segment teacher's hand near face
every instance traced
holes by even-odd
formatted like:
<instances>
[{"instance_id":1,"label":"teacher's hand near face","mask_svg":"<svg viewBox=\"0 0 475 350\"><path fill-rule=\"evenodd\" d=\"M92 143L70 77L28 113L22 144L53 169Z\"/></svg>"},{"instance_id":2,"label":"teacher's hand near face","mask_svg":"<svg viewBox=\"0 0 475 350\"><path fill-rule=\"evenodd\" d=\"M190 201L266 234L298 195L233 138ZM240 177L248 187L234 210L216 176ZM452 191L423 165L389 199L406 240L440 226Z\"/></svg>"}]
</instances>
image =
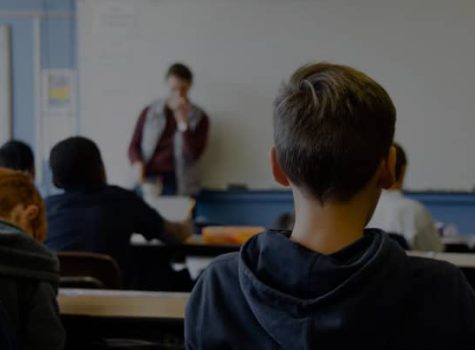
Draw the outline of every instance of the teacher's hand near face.
<instances>
[{"instance_id":1,"label":"teacher's hand near face","mask_svg":"<svg viewBox=\"0 0 475 350\"><path fill-rule=\"evenodd\" d=\"M170 98L168 102L168 107L173 111L174 117L177 123L179 130L184 131L187 129L188 123L188 119L191 108L189 101L185 98L177 96L179 97Z\"/></svg>"},{"instance_id":2,"label":"teacher's hand near face","mask_svg":"<svg viewBox=\"0 0 475 350\"><path fill-rule=\"evenodd\" d=\"M209 119L205 112L191 101L188 97L193 81L193 75L189 68L180 63L175 63L169 69L165 76L168 90L167 97L157 99L143 109L137 121L128 151L129 159L134 168L136 177L136 183L154 184L163 187L163 194L169 194L193 195L198 193L200 186L197 165L204 151L207 142L209 125Z\"/></svg>"}]
</instances>

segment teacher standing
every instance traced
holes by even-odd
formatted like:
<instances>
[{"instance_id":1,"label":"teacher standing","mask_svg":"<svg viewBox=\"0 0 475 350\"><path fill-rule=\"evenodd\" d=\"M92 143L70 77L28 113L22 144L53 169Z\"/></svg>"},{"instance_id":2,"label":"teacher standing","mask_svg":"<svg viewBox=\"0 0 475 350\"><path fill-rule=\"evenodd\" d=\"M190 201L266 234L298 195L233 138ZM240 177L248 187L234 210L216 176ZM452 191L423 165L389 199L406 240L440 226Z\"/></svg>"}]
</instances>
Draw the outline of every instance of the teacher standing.
<instances>
[{"instance_id":1,"label":"teacher standing","mask_svg":"<svg viewBox=\"0 0 475 350\"><path fill-rule=\"evenodd\" d=\"M196 195L200 188L200 180L197 165L207 143L209 124L209 119L205 112L190 101L188 94L193 82L193 74L188 67L180 63L175 63L168 70L166 77L169 93L168 98L156 100L144 108L139 117L131 140L128 153L130 161L139 174L140 183L157 184L158 188L162 188L161 193L167 195Z\"/></svg>"}]
</instances>

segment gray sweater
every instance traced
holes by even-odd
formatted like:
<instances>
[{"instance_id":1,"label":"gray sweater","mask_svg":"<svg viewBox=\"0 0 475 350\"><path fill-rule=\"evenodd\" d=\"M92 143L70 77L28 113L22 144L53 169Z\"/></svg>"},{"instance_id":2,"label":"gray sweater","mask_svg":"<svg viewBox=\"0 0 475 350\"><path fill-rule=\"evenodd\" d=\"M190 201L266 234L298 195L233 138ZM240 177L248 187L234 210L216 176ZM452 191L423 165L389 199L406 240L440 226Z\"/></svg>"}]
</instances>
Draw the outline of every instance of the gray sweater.
<instances>
[{"instance_id":1,"label":"gray sweater","mask_svg":"<svg viewBox=\"0 0 475 350\"><path fill-rule=\"evenodd\" d=\"M59 279L59 265L57 259L42 245L16 227L0 220L0 306L3 310L10 325L12 333L16 334L18 349L42 349L55 350L64 348L65 335L61 322L56 297Z\"/></svg>"}]
</instances>

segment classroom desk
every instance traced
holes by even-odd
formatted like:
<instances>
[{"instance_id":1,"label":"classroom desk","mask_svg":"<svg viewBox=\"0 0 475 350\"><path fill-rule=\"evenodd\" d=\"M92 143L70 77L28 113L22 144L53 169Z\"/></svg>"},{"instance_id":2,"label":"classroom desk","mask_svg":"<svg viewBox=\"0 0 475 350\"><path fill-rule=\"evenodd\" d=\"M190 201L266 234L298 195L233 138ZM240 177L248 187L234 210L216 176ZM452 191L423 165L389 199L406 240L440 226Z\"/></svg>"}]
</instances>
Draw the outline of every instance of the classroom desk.
<instances>
[{"instance_id":1,"label":"classroom desk","mask_svg":"<svg viewBox=\"0 0 475 350\"><path fill-rule=\"evenodd\" d=\"M236 245L221 245L209 244L203 241L201 236L195 235L189 239L186 243L175 245L165 245L158 241L154 241L148 242L143 239L133 239L131 243L134 255L134 259L138 261L140 267L139 272L140 276L146 274L146 267L155 263L155 267L161 262L161 266L168 266L172 265L188 269L189 277L192 281L196 281L197 278L206 267L211 263L212 259L220 255L240 250L240 246ZM409 252L409 254L448 261L461 268L471 283L475 288L475 271L467 271L475 266L475 254L473 254L473 245L475 242L474 236L458 236L444 239L444 242L451 253L438 254L423 252ZM170 290L168 286L160 285L158 278L152 275L144 277L137 288L148 290ZM182 288L173 290L191 291L193 283Z\"/></svg>"},{"instance_id":2,"label":"classroom desk","mask_svg":"<svg viewBox=\"0 0 475 350\"><path fill-rule=\"evenodd\" d=\"M229 245L211 244L204 242L201 235L194 235L184 243L171 245L166 245L157 240L147 241L140 235L133 235L131 241L132 251L133 257L138 266L137 275L139 279L136 288L147 290L170 290L171 286L166 283L162 283L165 279L157 277L158 273L154 275L153 271L147 271L148 267L154 265L156 269L160 269L160 275L165 276L171 276L167 280L175 279L173 270L177 271L186 267L188 270L187 274L189 282L178 282L178 286L171 290L179 290L190 291L193 286L193 282L209 264L211 260L220 255L239 251L241 245ZM177 278L187 279L187 277L183 275Z\"/></svg>"},{"instance_id":3,"label":"classroom desk","mask_svg":"<svg viewBox=\"0 0 475 350\"><path fill-rule=\"evenodd\" d=\"M157 254L176 256L176 255L187 256L215 257L219 255L237 251L240 249L240 245L212 244L207 243L203 240L201 235L194 235L187 240L186 242L178 244L166 245L158 240L146 241L145 239L138 237L141 235L133 235L131 239L131 244L134 249L142 251L151 250Z\"/></svg>"},{"instance_id":4,"label":"classroom desk","mask_svg":"<svg viewBox=\"0 0 475 350\"><path fill-rule=\"evenodd\" d=\"M468 235L463 235L444 237L442 239L443 244L444 244L446 252L471 253L475 253L475 235L472 234Z\"/></svg>"},{"instance_id":5,"label":"classroom desk","mask_svg":"<svg viewBox=\"0 0 475 350\"><path fill-rule=\"evenodd\" d=\"M180 291L189 292L193 288L194 282L193 282L202 270L203 263L199 259L206 259L210 260L218 256L226 253L238 251L241 246L233 245L212 245L204 243L201 239L201 236L194 236L186 243L170 245L165 245L158 240L146 241L141 235L133 235L131 241L131 258L134 262L135 266L135 280L132 285L132 289L147 290L174 291ZM194 262L190 265L187 261L191 257L195 258ZM192 266L188 271L183 268Z\"/></svg>"},{"instance_id":6,"label":"classroom desk","mask_svg":"<svg viewBox=\"0 0 475 350\"><path fill-rule=\"evenodd\" d=\"M444 261L448 262L460 268L464 268L473 269L475 268L475 254L471 253L448 253L440 252L442 253L431 252L409 251L406 253L410 256L427 258Z\"/></svg>"},{"instance_id":7,"label":"classroom desk","mask_svg":"<svg viewBox=\"0 0 475 350\"><path fill-rule=\"evenodd\" d=\"M61 314L66 315L113 318L114 317L139 319L180 320L184 318L184 312L186 303L189 297L188 293L175 293L153 292L98 290L74 289L61 289L59 293L58 300Z\"/></svg>"},{"instance_id":8,"label":"classroom desk","mask_svg":"<svg viewBox=\"0 0 475 350\"><path fill-rule=\"evenodd\" d=\"M137 249L149 249L154 251L158 254L163 254L167 255L180 254L184 256L213 257L231 252L239 251L240 247L239 245L235 245L211 244L207 243L203 240L201 235L194 235L184 243L173 245L165 245L158 240L146 241L141 235L134 235L131 241L131 245ZM452 253L470 253L475 252L475 235L458 235L460 236L448 237L443 237L442 240L447 252ZM461 251L457 251L459 247L464 247Z\"/></svg>"},{"instance_id":9,"label":"classroom desk","mask_svg":"<svg viewBox=\"0 0 475 350\"><path fill-rule=\"evenodd\" d=\"M160 344L171 345L183 348L184 317L186 303L189 297L188 293L177 293L122 291L99 290L61 289L58 296L58 301L63 323L68 335L68 341L66 349L90 349L94 348L92 344L100 344L105 339L136 339L145 340Z\"/></svg>"}]
</instances>

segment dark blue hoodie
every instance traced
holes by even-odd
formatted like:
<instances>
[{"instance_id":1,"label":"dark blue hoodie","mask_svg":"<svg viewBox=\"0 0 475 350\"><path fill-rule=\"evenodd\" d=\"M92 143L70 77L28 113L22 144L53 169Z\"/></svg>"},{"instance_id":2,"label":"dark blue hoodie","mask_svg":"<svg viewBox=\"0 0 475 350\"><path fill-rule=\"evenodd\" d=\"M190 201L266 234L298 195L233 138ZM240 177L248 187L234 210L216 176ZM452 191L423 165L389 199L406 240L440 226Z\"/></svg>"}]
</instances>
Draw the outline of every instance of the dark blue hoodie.
<instances>
[{"instance_id":1,"label":"dark blue hoodie","mask_svg":"<svg viewBox=\"0 0 475 350\"><path fill-rule=\"evenodd\" d=\"M65 336L59 313L56 297L59 280L59 265L56 257L43 246L16 226L4 221L0 220L0 317L9 327L2 330L7 334L13 334L15 348L27 350L59 350L64 348ZM0 350L10 349L0 339ZM0 320L0 327L2 327L2 320Z\"/></svg>"},{"instance_id":2,"label":"dark blue hoodie","mask_svg":"<svg viewBox=\"0 0 475 350\"><path fill-rule=\"evenodd\" d=\"M7 320L6 311L0 300L0 349L5 350L13 350L17 349L15 342L15 337L12 330L11 326Z\"/></svg>"},{"instance_id":3,"label":"dark blue hoodie","mask_svg":"<svg viewBox=\"0 0 475 350\"><path fill-rule=\"evenodd\" d=\"M364 237L348 247L332 255L321 255L287 239L289 232L265 232L249 240L238 253L224 255L216 259L204 273L194 289L186 310L185 333L187 349L379 349L473 349L475 345L475 295L458 269L447 263L428 259L408 257L402 249L380 230L366 230Z\"/></svg>"}]
</instances>

